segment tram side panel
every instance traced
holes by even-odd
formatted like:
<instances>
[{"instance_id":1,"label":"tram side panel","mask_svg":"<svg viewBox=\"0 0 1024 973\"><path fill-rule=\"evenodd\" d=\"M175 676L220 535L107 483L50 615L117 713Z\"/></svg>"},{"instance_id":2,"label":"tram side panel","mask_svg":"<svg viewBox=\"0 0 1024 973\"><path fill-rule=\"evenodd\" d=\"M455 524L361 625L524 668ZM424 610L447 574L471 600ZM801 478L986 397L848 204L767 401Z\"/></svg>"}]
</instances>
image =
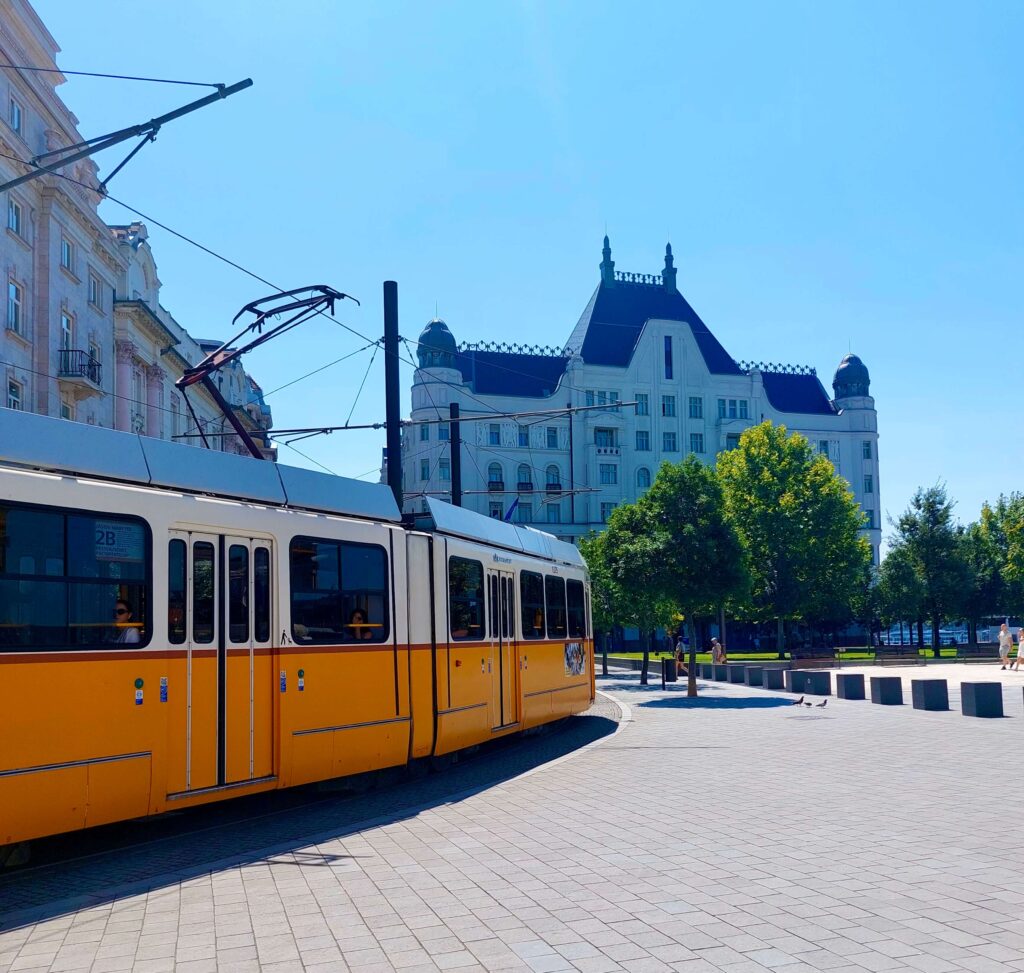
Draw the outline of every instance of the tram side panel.
<instances>
[{"instance_id":1,"label":"tram side panel","mask_svg":"<svg viewBox=\"0 0 1024 973\"><path fill-rule=\"evenodd\" d=\"M287 622L280 654L279 693L282 782L285 786L338 777L406 763L409 752L411 723L405 544L401 534L381 525L320 521L310 526L309 532L291 537L281 569L291 584L283 607Z\"/></svg>"},{"instance_id":2,"label":"tram side panel","mask_svg":"<svg viewBox=\"0 0 1024 973\"><path fill-rule=\"evenodd\" d=\"M433 597L436 583L432 561L432 539L427 534L411 533L406 536L407 568L406 598L408 622L407 678L412 717L409 759L428 757L433 753L436 723L435 647L434 642L438 629L434 617Z\"/></svg>"}]
</instances>

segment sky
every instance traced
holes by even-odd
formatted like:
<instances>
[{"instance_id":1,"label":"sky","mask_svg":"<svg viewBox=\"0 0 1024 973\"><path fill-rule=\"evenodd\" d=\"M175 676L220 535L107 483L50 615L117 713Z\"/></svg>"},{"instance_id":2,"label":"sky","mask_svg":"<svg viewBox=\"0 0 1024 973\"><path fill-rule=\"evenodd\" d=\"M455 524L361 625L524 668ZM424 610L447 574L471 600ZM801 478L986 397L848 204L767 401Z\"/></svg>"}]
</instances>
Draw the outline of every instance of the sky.
<instances>
[{"instance_id":1,"label":"sky","mask_svg":"<svg viewBox=\"0 0 1024 973\"><path fill-rule=\"evenodd\" d=\"M869 366L879 419L882 516L899 516L917 487L944 483L965 522L1001 493L1024 489L1023 138L1024 4L919 2L640 3L564 2L457 3L186 0L160 4L35 0L36 9L61 47L61 68L229 83L251 76L254 87L165 127L110 185L113 195L283 288L324 282L360 299L340 309L339 319L371 339L382 335L382 281L398 280L401 335L413 342L436 308L458 339L562 344L597 285L601 238L607 228L617 269L657 274L671 238L682 292L735 359L814 364L828 390L836 364L851 349ZM165 307L195 336L227 338L233 313L269 288L149 223ZM383 362L366 351L269 397L278 428L383 420ZM73 77L59 89L88 136L142 121L202 95L201 89ZM250 355L246 365L267 391L363 346L360 338L322 319ZM375 479L384 432L344 432L300 444L308 459L282 448L280 460ZM101 212L112 224L136 218L109 201ZM102 177L121 159L116 148L98 157ZM406 414L412 367L402 375Z\"/></svg>"}]
</instances>

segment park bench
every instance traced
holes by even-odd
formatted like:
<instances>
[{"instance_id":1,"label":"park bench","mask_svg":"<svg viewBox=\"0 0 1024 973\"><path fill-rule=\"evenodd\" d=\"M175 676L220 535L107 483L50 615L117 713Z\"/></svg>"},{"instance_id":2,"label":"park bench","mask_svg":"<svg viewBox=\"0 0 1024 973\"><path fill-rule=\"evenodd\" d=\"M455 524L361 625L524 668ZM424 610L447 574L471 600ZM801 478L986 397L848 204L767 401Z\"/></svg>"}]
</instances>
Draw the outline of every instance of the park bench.
<instances>
[{"instance_id":1,"label":"park bench","mask_svg":"<svg viewBox=\"0 0 1024 973\"><path fill-rule=\"evenodd\" d=\"M836 661L836 653L834 649L823 647L808 647L792 650L791 657L793 668L807 669L816 668L826 668L834 666Z\"/></svg>"},{"instance_id":2,"label":"park bench","mask_svg":"<svg viewBox=\"0 0 1024 973\"><path fill-rule=\"evenodd\" d=\"M901 665L912 664L926 664L926 659L920 655L918 646L910 646L884 645L875 648L875 663L880 665L893 664Z\"/></svg>"},{"instance_id":3,"label":"park bench","mask_svg":"<svg viewBox=\"0 0 1024 973\"><path fill-rule=\"evenodd\" d=\"M989 644L963 644L957 646L957 660L967 662L995 661L999 658L997 642Z\"/></svg>"}]
</instances>

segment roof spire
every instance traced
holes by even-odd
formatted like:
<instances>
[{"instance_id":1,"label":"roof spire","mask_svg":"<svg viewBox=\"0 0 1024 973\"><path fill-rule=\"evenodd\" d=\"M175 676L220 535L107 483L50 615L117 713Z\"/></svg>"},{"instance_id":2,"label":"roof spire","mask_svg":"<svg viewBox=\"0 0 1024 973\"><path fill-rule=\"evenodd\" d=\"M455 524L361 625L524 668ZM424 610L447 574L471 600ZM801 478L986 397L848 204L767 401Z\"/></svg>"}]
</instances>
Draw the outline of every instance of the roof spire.
<instances>
[{"instance_id":1,"label":"roof spire","mask_svg":"<svg viewBox=\"0 0 1024 973\"><path fill-rule=\"evenodd\" d=\"M677 289L676 277L677 271L674 265L671 243L667 243L665 253L663 274L662 275L663 285L666 290L674 293Z\"/></svg>"},{"instance_id":2,"label":"roof spire","mask_svg":"<svg viewBox=\"0 0 1024 973\"><path fill-rule=\"evenodd\" d=\"M614 284L614 261L611 260L611 249L608 235L606 233L603 240L603 249L602 251L603 259L600 265L601 277L602 284L610 286Z\"/></svg>"}]
</instances>

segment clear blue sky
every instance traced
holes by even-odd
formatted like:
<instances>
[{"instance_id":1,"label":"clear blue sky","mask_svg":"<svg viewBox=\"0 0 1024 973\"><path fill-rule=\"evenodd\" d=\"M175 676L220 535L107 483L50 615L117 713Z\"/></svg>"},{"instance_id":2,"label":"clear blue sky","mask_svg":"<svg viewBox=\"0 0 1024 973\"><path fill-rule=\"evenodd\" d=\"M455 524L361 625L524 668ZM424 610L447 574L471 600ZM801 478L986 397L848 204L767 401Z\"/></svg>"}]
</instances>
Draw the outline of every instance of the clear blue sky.
<instances>
[{"instance_id":1,"label":"clear blue sky","mask_svg":"<svg viewBox=\"0 0 1024 973\"><path fill-rule=\"evenodd\" d=\"M36 8L62 47L62 67L229 82L252 76L254 88L170 126L110 185L114 194L286 287L324 281L363 299L362 308L344 308L344 320L368 335L381 335L381 281L399 280L401 333L413 341L437 306L458 338L562 342L597 283L601 237L607 224L619 269L658 273L666 237L672 236L681 289L734 357L814 364L825 382L849 348L868 363L879 413L882 507L897 515L917 486L945 481L965 520L1001 491L1024 489L1024 396L1022 122L1024 7L1021 3L649 3L391 3L111 2L95 5L36 0ZM165 305L195 335L225 337L232 313L266 289L152 227ZM199 90L73 78L61 90L88 135L142 120L193 98ZM270 398L277 426L344 422L368 362L368 353ZM320 321L250 357L249 367L267 390L359 346L351 335ZM356 475L378 467L383 433L346 433L302 444L309 455L339 472ZM383 369L379 354L352 422L383 418ZM131 218L107 203L109 222Z\"/></svg>"}]
</instances>

